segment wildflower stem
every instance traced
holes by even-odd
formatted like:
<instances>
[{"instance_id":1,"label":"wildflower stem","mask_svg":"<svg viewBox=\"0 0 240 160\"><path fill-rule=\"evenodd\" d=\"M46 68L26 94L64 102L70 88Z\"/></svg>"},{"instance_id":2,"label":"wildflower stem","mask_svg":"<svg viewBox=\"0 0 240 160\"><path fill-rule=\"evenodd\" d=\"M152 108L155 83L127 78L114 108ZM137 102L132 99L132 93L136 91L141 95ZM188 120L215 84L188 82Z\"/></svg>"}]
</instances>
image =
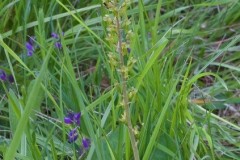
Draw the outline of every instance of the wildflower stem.
<instances>
[{"instance_id":1,"label":"wildflower stem","mask_svg":"<svg viewBox=\"0 0 240 160\"><path fill-rule=\"evenodd\" d=\"M122 89L123 99L123 103L126 115L127 125L131 143L134 155L134 159L137 160L139 160L139 153L136 140L133 132L133 128L130 115L129 102L127 91L127 77L123 74L125 74L124 72L120 72L121 74ZM122 49L122 40L121 31L119 13L118 13L116 17L116 21L117 31L118 39L117 50L119 54L120 58L120 66L124 66L124 55Z\"/></svg>"}]
</instances>

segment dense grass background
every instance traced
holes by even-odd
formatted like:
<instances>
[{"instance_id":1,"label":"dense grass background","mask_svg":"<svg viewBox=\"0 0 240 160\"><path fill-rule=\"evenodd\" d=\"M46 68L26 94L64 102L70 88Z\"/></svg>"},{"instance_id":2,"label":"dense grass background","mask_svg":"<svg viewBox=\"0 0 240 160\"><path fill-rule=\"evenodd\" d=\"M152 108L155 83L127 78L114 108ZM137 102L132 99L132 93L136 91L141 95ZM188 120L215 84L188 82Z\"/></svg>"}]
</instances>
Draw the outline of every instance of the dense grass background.
<instances>
[{"instance_id":1,"label":"dense grass background","mask_svg":"<svg viewBox=\"0 0 240 160\"><path fill-rule=\"evenodd\" d=\"M120 121L123 111L121 104L121 85L116 78L119 73L111 69L107 56L109 49L109 44L105 41L107 24L102 20L104 15L110 12L99 0L78 1L56 0L29 1L11 0L0 1L0 69L14 76L15 82L0 81L0 151L1 159L11 160L15 158L27 160L37 159L134 159L126 126ZM158 0L133 0L127 13L131 21L130 27L134 33L129 56L138 59L130 73L130 77L127 83L129 91L132 87L137 88L137 93L130 101L132 123L137 131L138 148L141 159L175 159L180 160L193 159L214 159L225 160L240 159L240 129L239 125L240 103L240 50L239 46L240 38L240 2L236 0ZM91 147L81 158L76 151L81 144L80 139L73 144L68 143L67 136L71 126L64 124L63 120L69 110L82 113L80 131L83 136L91 139ZM29 40L29 36L36 36L34 56L29 57L25 48L25 43ZM52 31L57 33L61 36L62 49L57 49L53 46L55 41L51 36Z\"/></svg>"}]
</instances>

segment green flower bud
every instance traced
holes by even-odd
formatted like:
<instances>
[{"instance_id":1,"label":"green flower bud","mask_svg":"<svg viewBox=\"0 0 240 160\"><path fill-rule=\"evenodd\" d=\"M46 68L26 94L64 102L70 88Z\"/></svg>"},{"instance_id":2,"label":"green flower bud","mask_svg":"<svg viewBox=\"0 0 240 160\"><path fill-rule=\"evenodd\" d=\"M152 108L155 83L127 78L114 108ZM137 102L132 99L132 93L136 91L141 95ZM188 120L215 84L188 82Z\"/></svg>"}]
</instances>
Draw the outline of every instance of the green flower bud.
<instances>
[{"instance_id":1,"label":"green flower bud","mask_svg":"<svg viewBox=\"0 0 240 160\"><path fill-rule=\"evenodd\" d=\"M130 57L128 61L127 66L130 68L134 67L133 66L137 61L135 58L131 57Z\"/></svg>"},{"instance_id":2,"label":"green flower bud","mask_svg":"<svg viewBox=\"0 0 240 160\"><path fill-rule=\"evenodd\" d=\"M120 121L126 124L127 122L126 116L126 112L124 110L124 112L121 116Z\"/></svg>"},{"instance_id":3,"label":"green flower bud","mask_svg":"<svg viewBox=\"0 0 240 160\"><path fill-rule=\"evenodd\" d=\"M124 27L126 27L130 25L131 23L132 22L128 19L124 20L124 21L122 25Z\"/></svg>"},{"instance_id":4,"label":"green flower bud","mask_svg":"<svg viewBox=\"0 0 240 160\"><path fill-rule=\"evenodd\" d=\"M112 23L112 19L109 15L105 15L103 18L103 20L109 23Z\"/></svg>"},{"instance_id":5,"label":"green flower bud","mask_svg":"<svg viewBox=\"0 0 240 160\"><path fill-rule=\"evenodd\" d=\"M117 56L111 52L109 52L108 56L110 65L113 67L116 67L118 65L119 61Z\"/></svg>"},{"instance_id":6,"label":"green flower bud","mask_svg":"<svg viewBox=\"0 0 240 160\"><path fill-rule=\"evenodd\" d=\"M120 70L119 68L118 71L122 73L125 79L129 78L128 77L128 73L129 71L128 67L124 66L121 66Z\"/></svg>"},{"instance_id":7,"label":"green flower bud","mask_svg":"<svg viewBox=\"0 0 240 160\"><path fill-rule=\"evenodd\" d=\"M131 99L136 95L137 91L137 89L133 87L132 87L129 92L128 95L129 99Z\"/></svg>"},{"instance_id":8,"label":"green flower bud","mask_svg":"<svg viewBox=\"0 0 240 160\"><path fill-rule=\"evenodd\" d=\"M133 30L130 30L127 32L126 39L130 40L134 35L132 31Z\"/></svg>"}]
</instances>

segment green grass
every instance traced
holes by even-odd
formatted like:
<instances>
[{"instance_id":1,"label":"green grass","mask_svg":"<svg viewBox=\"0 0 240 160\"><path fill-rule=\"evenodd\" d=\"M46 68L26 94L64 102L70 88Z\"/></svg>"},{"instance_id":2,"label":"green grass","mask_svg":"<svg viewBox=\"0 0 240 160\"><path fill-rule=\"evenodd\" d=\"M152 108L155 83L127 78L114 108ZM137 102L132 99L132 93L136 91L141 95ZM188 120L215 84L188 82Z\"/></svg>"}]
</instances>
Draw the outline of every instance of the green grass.
<instances>
[{"instance_id":1,"label":"green grass","mask_svg":"<svg viewBox=\"0 0 240 160\"><path fill-rule=\"evenodd\" d=\"M0 3L0 15L1 19L0 30L0 70L4 70L9 75L13 75L15 82L0 81L0 159L13 160L51 159L56 160L63 159L98 159L102 160L134 159L133 149L131 143L128 126L122 120L124 110L122 103L124 89L122 87L125 83L121 78L120 72L109 61L109 51L116 52L113 47L117 43L106 41L108 24L103 19L105 14L111 14L110 10L104 6L102 2L97 0L79 1L18 1L7 0ZM236 0L211 0L207 1L199 0L133 0L127 11L122 15L130 19L131 24L123 30L133 30L133 37L129 43L131 51L123 58L126 63L131 57L137 60L130 70L126 83L127 91L129 95L129 105L131 122L134 128L140 159L189 160L199 159L224 160L240 159L240 129L239 125L240 85L240 33L239 29L240 23L240 3ZM64 118L69 111L82 112L81 121L79 129L80 136L75 143L69 143L67 135L74 126L64 124ZM91 146L80 158L78 153L82 136L91 139ZM25 43L29 40L29 36L36 36L34 56L29 57L25 48ZM58 49L53 45L56 41L51 36L52 31L59 34L62 49ZM138 92L132 96L133 88Z\"/></svg>"}]
</instances>

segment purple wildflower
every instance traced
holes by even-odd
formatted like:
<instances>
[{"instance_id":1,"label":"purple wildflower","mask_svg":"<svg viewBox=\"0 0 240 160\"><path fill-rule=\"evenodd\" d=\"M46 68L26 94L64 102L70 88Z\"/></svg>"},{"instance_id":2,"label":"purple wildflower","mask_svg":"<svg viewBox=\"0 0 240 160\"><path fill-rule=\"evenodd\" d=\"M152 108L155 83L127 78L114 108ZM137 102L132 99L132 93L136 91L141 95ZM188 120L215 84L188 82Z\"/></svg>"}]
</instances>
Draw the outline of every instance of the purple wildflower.
<instances>
[{"instance_id":1,"label":"purple wildflower","mask_svg":"<svg viewBox=\"0 0 240 160\"><path fill-rule=\"evenodd\" d=\"M77 113L69 112L67 116L64 118L64 122L67 124L74 124L72 123L79 125L80 125L80 122L81 112Z\"/></svg>"},{"instance_id":2,"label":"purple wildflower","mask_svg":"<svg viewBox=\"0 0 240 160\"><path fill-rule=\"evenodd\" d=\"M27 55L30 56L32 56L34 51L34 47L31 43L27 42L26 43Z\"/></svg>"},{"instance_id":3,"label":"purple wildflower","mask_svg":"<svg viewBox=\"0 0 240 160\"><path fill-rule=\"evenodd\" d=\"M6 73L2 70L0 70L0 78L3 82L4 81L8 78L7 77Z\"/></svg>"},{"instance_id":4,"label":"purple wildflower","mask_svg":"<svg viewBox=\"0 0 240 160\"><path fill-rule=\"evenodd\" d=\"M90 147L90 143L91 143L90 139L86 138L83 138L82 140L82 144L84 148L84 149L88 149Z\"/></svg>"},{"instance_id":5,"label":"purple wildflower","mask_svg":"<svg viewBox=\"0 0 240 160\"><path fill-rule=\"evenodd\" d=\"M68 140L71 144L72 143L76 141L78 137L78 133L76 127L75 129L71 130L68 135Z\"/></svg>"},{"instance_id":6,"label":"purple wildflower","mask_svg":"<svg viewBox=\"0 0 240 160\"><path fill-rule=\"evenodd\" d=\"M56 48L61 49L62 47L62 46L61 42L59 42L60 37L57 33L53 32L51 33L51 37L57 40L59 41L57 41L56 41L54 45L55 45ZM64 35L64 32L62 32L62 35Z\"/></svg>"},{"instance_id":7,"label":"purple wildflower","mask_svg":"<svg viewBox=\"0 0 240 160\"><path fill-rule=\"evenodd\" d=\"M62 47L62 44L59 42L55 42L55 47L59 49L63 48Z\"/></svg>"},{"instance_id":8,"label":"purple wildflower","mask_svg":"<svg viewBox=\"0 0 240 160\"><path fill-rule=\"evenodd\" d=\"M52 32L51 35L53 38L58 39L59 39L59 35L54 32Z\"/></svg>"},{"instance_id":9,"label":"purple wildflower","mask_svg":"<svg viewBox=\"0 0 240 160\"><path fill-rule=\"evenodd\" d=\"M9 75L8 77L8 81L11 83L14 83L14 79L13 75Z\"/></svg>"},{"instance_id":10,"label":"purple wildflower","mask_svg":"<svg viewBox=\"0 0 240 160\"><path fill-rule=\"evenodd\" d=\"M25 46L27 50L27 54L28 56L32 56L34 52L35 48L34 50L34 45L35 37L30 37L28 43L27 41Z\"/></svg>"}]
</instances>

